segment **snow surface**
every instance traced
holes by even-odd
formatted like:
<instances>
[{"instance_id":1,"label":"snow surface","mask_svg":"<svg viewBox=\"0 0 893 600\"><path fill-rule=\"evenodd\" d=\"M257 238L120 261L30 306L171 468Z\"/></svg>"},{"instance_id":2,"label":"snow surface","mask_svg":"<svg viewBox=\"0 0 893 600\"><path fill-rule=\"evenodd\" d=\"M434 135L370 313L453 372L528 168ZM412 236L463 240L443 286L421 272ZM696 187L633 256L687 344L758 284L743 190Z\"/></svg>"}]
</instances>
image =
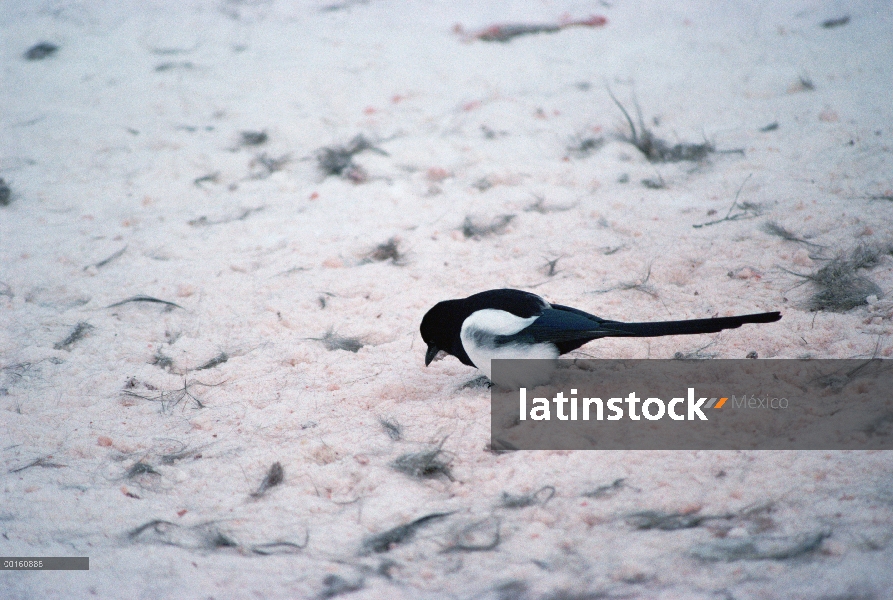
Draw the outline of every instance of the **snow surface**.
<instances>
[{"instance_id":1,"label":"snow surface","mask_svg":"<svg viewBox=\"0 0 893 600\"><path fill-rule=\"evenodd\" d=\"M671 2L323 0L91 1L7 0L0 4L0 172L13 194L0 220L0 556L90 556L90 571L0 572L0 598L614 598L893 598L893 460L888 452L489 452L489 391L466 384L479 374L450 358L424 369L419 320L436 301L503 286L523 288L610 319L646 321L782 310L783 321L706 336L597 341L578 356L663 359L680 352L739 359L754 351L762 358L891 356L893 305L882 293L846 313L807 310L814 285L793 273L812 273L837 252L893 241L893 9L887 1ZM623 137L631 132L608 88L635 118L635 100L650 131L671 143L712 143L718 151L699 162L651 163ZM577 27L492 43L462 37L496 23L553 23L606 15L604 28ZM376 147L353 155L355 181L322 173L316 160L321 147L346 146L359 134ZM418 480L392 468L398 456L440 448L451 473ZM714 516L695 527L637 530L628 515L644 511ZM452 514L420 524L413 537L372 552L369 537L434 513ZM893 257L864 272L885 292L893 291ZM284 468L284 483L252 498L274 462ZM53 56L29 62L22 54L41 40L60 46ZM815 245L782 240L761 229L772 220ZM378 262L369 255L393 238L401 256ZM360 340L359 351L326 349L338 336ZM540 491L528 507L506 508L506 498ZM243 145L242 131L267 132L263 145ZM463 224L504 226L466 237ZM140 294L176 304L136 302L110 306ZM382 419L402 427L400 440L391 439ZM847 15L849 23L826 29L822 22ZM83 338L64 343L80 322ZM696 228L730 214L743 217Z\"/></svg>"}]
</instances>

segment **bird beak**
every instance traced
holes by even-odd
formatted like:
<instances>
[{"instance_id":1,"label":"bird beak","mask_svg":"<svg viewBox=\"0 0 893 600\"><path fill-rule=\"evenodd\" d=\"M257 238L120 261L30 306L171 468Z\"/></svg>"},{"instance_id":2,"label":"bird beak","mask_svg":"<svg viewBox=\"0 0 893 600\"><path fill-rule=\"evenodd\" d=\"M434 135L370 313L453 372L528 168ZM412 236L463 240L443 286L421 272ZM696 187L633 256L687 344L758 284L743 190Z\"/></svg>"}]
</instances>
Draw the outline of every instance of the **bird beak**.
<instances>
[{"instance_id":1,"label":"bird beak","mask_svg":"<svg viewBox=\"0 0 893 600\"><path fill-rule=\"evenodd\" d=\"M432 361L433 361L440 351L440 350L437 346L433 344L429 344L426 352L425 359L425 367L429 366Z\"/></svg>"}]
</instances>

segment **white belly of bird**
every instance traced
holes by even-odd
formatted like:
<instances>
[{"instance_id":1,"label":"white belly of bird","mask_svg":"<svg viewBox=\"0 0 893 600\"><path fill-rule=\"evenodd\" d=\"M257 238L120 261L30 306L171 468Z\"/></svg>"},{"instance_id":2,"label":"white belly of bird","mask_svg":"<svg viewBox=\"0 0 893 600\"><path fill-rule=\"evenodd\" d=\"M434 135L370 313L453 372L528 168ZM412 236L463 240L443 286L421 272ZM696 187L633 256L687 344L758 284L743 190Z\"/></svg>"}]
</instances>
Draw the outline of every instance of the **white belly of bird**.
<instances>
[{"instance_id":1,"label":"white belly of bird","mask_svg":"<svg viewBox=\"0 0 893 600\"><path fill-rule=\"evenodd\" d=\"M484 309L474 313L463 322L460 338L466 352L476 367L492 380L491 359L556 359L559 355L558 349L552 343L528 344L511 343L497 345L493 339L497 336L508 336L517 333L532 324L538 317L522 318L505 311L493 309Z\"/></svg>"}]
</instances>

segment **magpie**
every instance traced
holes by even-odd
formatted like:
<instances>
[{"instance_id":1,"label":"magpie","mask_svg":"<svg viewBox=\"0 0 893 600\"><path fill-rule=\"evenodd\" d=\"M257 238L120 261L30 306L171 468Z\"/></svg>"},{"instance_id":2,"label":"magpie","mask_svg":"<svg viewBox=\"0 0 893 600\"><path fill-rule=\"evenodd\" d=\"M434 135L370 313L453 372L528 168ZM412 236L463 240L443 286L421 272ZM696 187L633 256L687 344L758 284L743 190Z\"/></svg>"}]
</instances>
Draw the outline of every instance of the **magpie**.
<instances>
[{"instance_id":1,"label":"magpie","mask_svg":"<svg viewBox=\"0 0 893 600\"><path fill-rule=\"evenodd\" d=\"M536 294L514 289L496 289L478 293L465 298L439 302L425 314L419 329L426 346L425 366L446 354L454 356L464 364L478 368L491 379L491 359L553 359L576 349L593 340L605 337L649 337L713 333L751 323L769 323L782 319L779 311L737 316L690 320L629 323L607 320L571 307L550 303Z\"/></svg>"}]
</instances>

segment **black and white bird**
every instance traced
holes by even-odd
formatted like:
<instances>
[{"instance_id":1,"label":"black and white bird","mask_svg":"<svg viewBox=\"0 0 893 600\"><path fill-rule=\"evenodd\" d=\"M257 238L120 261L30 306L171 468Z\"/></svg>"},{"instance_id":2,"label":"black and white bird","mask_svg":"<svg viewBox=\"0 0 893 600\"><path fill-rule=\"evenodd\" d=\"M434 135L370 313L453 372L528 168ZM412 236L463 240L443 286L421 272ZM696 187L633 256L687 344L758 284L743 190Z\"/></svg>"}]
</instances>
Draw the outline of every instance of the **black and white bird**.
<instances>
[{"instance_id":1,"label":"black and white bird","mask_svg":"<svg viewBox=\"0 0 893 600\"><path fill-rule=\"evenodd\" d=\"M427 346L425 361L426 366L445 353L456 357L464 364L478 368L491 379L491 359L554 359L593 340L605 337L649 337L713 333L751 323L769 323L782 319L779 311L728 317L674 321L627 323L603 319L578 309L550 303L536 294L514 289L497 289L478 293L463 299L446 300L438 303L425 314L420 327L421 335Z\"/></svg>"}]
</instances>

